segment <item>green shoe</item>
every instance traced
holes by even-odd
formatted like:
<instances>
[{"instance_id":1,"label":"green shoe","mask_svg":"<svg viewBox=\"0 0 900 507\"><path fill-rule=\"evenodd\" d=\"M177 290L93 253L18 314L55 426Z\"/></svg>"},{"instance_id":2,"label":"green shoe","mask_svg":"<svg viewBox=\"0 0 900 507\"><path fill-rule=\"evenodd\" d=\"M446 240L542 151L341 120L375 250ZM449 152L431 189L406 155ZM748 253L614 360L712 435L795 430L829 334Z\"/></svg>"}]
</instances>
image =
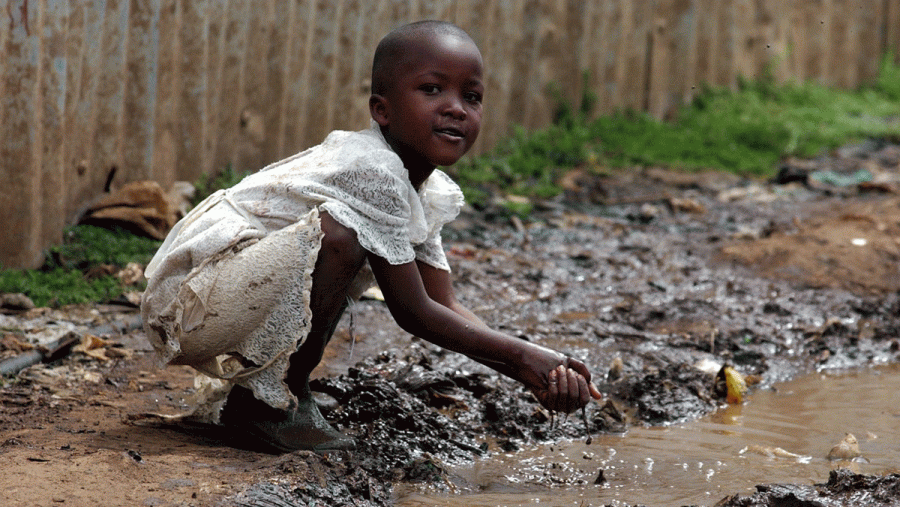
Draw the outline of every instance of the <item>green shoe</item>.
<instances>
[{"instance_id":1,"label":"green shoe","mask_svg":"<svg viewBox=\"0 0 900 507\"><path fill-rule=\"evenodd\" d=\"M290 452L298 450L307 450L319 453L355 450L356 446L353 439L334 429L321 414L311 396L301 397L297 406L290 410L282 410L274 408L256 398L249 389L236 385L229 395L221 415L222 424L235 430L246 432L262 443L280 452Z\"/></svg>"}]
</instances>

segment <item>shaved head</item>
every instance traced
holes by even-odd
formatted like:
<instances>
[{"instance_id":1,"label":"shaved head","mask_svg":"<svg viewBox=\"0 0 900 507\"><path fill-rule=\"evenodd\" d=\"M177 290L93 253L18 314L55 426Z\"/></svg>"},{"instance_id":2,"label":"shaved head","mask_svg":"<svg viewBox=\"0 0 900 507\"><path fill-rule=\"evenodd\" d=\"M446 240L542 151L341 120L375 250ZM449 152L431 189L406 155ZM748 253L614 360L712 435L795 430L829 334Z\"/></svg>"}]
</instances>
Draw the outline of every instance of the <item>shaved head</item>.
<instances>
[{"instance_id":1,"label":"shaved head","mask_svg":"<svg viewBox=\"0 0 900 507\"><path fill-rule=\"evenodd\" d=\"M425 20L404 25L388 33L379 43L374 54L372 70L372 94L384 95L393 79L406 62L405 57L411 45L424 43L434 37L439 35L455 37L468 42L477 47L469 35L461 28L451 23L443 21Z\"/></svg>"}]
</instances>

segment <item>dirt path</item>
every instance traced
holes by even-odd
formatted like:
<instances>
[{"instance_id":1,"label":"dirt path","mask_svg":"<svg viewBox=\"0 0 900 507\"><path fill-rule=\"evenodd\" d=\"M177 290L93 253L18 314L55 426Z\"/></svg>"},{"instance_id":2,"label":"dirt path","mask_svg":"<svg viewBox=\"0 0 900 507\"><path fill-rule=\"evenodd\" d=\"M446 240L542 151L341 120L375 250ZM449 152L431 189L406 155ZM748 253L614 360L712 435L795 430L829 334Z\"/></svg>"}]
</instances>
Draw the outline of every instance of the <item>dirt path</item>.
<instances>
[{"instance_id":1,"label":"dirt path","mask_svg":"<svg viewBox=\"0 0 900 507\"><path fill-rule=\"evenodd\" d=\"M591 179L592 195L572 193L564 204L546 203L529 224L492 217L493 209L460 217L446 242L457 278L460 298L486 320L508 332L567 351L591 364L601 388L614 402L593 410L590 432L614 431L637 422L657 423L696 418L725 402L710 374L693 367L700 360L731 364L764 386L815 368L861 367L900 359L900 199L889 183L868 189L748 182L717 174L683 175L658 169ZM280 456L262 453L240 437L213 427L170 423L159 417L188 411L195 393L193 375L188 368L155 369L141 331L103 335L107 360L78 352L55 363L33 366L0 389L0 505L140 505L163 506L278 505L390 505L392 481L443 481L443 463L484 458L492 452L513 450L523 442L585 437L584 427L573 417L551 432L547 415L522 388L460 357L437 350L401 332L378 300L357 303L337 334L315 386L339 404L326 415L361 442L359 452L324 458L303 452ZM14 355L30 335L69 323L82 335L98 324L135 320L134 310L100 306L59 311L42 309L3 317L3 357ZM880 146L879 151L816 160L817 169L852 168L850 161L900 178L900 148ZM757 505L737 498L727 505ZM838 477L839 488L855 482Z\"/></svg>"}]
</instances>

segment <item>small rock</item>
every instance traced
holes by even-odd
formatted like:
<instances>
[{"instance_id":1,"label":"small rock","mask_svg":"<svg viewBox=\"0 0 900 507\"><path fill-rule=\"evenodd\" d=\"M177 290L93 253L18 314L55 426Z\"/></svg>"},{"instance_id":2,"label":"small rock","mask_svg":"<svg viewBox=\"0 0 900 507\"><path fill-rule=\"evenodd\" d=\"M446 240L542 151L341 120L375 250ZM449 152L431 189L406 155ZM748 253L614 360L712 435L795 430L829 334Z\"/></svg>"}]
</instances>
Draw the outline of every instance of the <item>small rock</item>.
<instances>
[{"instance_id":1,"label":"small rock","mask_svg":"<svg viewBox=\"0 0 900 507\"><path fill-rule=\"evenodd\" d=\"M856 437L852 433L847 433L844 439L836 445L832 447L827 456L828 460L850 460L861 456L861 454Z\"/></svg>"},{"instance_id":2,"label":"small rock","mask_svg":"<svg viewBox=\"0 0 900 507\"><path fill-rule=\"evenodd\" d=\"M35 308L35 305L29 297L22 293L6 293L4 294L0 294L0 307L11 310L30 310Z\"/></svg>"},{"instance_id":3,"label":"small rock","mask_svg":"<svg viewBox=\"0 0 900 507\"><path fill-rule=\"evenodd\" d=\"M617 356L611 361L609 369L607 376L608 381L613 382L623 377L624 364L621 358Z\"/></svg>"}]
</instances>

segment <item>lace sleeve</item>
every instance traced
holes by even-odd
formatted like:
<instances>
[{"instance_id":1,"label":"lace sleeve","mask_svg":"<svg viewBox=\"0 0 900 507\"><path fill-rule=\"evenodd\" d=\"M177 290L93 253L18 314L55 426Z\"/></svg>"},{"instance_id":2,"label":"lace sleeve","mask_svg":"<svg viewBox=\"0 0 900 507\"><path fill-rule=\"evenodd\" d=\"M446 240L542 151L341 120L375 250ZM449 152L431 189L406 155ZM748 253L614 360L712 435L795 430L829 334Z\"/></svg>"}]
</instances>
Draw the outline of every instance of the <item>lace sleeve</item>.
<instances>
[{"instance_id":1,"label":"lace sleeve","mask_svg":"<svg viewBox=\"0 0 900 507\"><path fill-rule=\"evenodd\" d=\"M435 170L426 182L420 193L423 211L427 225L428 232L426 240L422 244L415 246L416 258L419 260L439 269L451 271L442 245L441 232L444 225L457 217L464 203L464 199L461 189L450 177L440 170Z\"/></svg>"},{"instance_id":2,"label":"lace sleeve","mask_svg":"<svg viewBox=\"0 0 900 507\"><path fill-rule=\"evenodd\" d=\"M440 234L440 230L438 233L430 237L423 243L414 247L416 259L438 269L446 271L451 271L446 255L442 245L442 240Z\"/></svg>"},{"instance_id":3,"label":"lace sleeve","mask_svg":"<svg viewBox=\"0 0 900 507\"><path fill-rule=\"evenodd\" d=\"M329 196L321 206L336 220L343 225L354 230L362 247L395 265L413 261L416 257L409 239L409 224L411 215L410 194L411 185L405 179L405 171L398 157L392 152L384 150L359 157L339 171L328 176L322 183L329 188Z\"/></svg>"}]
</instances>

